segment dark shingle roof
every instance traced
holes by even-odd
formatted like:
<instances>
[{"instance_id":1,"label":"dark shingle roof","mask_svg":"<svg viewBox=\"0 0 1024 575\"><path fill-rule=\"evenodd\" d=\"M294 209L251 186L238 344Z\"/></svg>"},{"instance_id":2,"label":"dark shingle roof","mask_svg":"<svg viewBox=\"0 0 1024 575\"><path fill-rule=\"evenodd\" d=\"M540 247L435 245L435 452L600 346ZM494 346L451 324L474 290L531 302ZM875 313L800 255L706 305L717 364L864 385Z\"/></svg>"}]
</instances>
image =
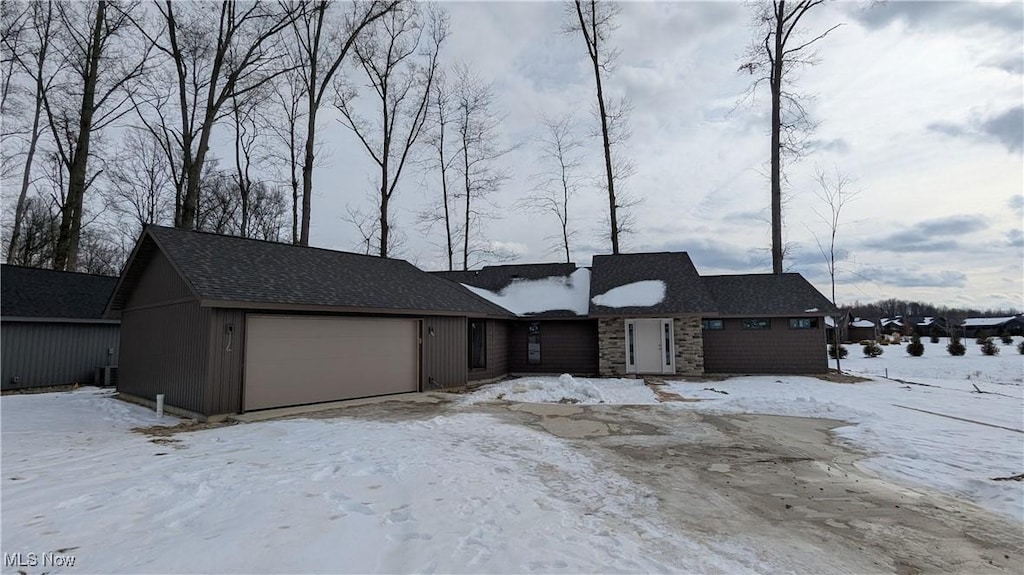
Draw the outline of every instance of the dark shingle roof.
<instances>
[{"instance_id":1,"label":"dark shingle roof","mask_svg":"<svg viewBox=\"0 0 1024 575\"><path fill-rule=\"evenodd\" d=\"M717 305L706 291L700 277L686 252L664 252L594 256L591 275L590 298L601 295L616 287L647 280L660 280L665 283L665 296L662 302L654 306L613 308L590 303L590 315L634 315L704 313L715 312Z\"/></svg>"},{"instance_id":2,"label":"dark shingle roof","mask_svg":"<svg viewBox=\"0 0 1024 575\"><path fill-rule=\"evenodd\" d=\"M280 304L387 310L458 312L473 314L508 316L506 311L457 285L431 275L402 260L388 259L343 252L148 225L141 241L146 241L146 234L152 237L201 299L248 303L253 306Z\"/></svg>"},{"instance_id":3,"label":"dark shingle roof","mask_svg":"<svg viewBox=\"0 0 1024 575\"><path fill-rule=\"evenodd\" d=\"M516 281L537 280L548 278L566 278L570 276L578 269L574 263L542 263L540 264L514 264L491 266L486 266L479 270L461 271L439 271L431 272L434 276L442 277L450 281L483 289L496 293L500 292ZM547 311L525 313L523 317L537 318L541 319L572 318L581 317L572 310L545 310Z\"/></svg>"},{"instance_id":4,"label":"dark shingle roof","mask_svg":"<svg viewBox=\"0 0 1024 575\"><path fill-rule=\"evenodd\" d=\"M104 309L117 281L116 277L102 276L14 266L4 264L0 270L0 315L7 317L54 318L77 319L102 319Z\"/></svg>"},{"instance_id":5,"label":"dark shingle roof","mask_svg":"<svg viewBox=\"0 0 1024 575\"><path fill-rule=\"evenodd\" d=\"M577 267L572 263L543 263L541 264L518 264L491 266L486 266L479 270L461 271L438 271L430 273L455 282L465 284L495 292L499 292L516 280L533 280L551 277L568 277L576 271Z\"/></svg>"},{"instance_id":6,"label":"dark shingle roof","mask_svg":"<svg viewBox=\"0 0 1024 575\"><path fill-rule=\"evenodd\" d=\"M715 300L720 315L807 315L813 308L824 314L835 313L837 308L802 276L796 273L780 274L756 274L707 276L702 278L707 290Z\"/></svg>"}]
</instances>

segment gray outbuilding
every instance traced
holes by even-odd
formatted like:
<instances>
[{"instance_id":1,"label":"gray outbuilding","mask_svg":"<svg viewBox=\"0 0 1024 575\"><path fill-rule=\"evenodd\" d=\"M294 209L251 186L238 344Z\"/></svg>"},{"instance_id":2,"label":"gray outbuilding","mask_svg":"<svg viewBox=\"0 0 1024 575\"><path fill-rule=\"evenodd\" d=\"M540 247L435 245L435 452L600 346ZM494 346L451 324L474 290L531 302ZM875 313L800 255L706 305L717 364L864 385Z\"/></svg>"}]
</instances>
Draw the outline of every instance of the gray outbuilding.
<instances>
[{"instance_id":1,"label":"gray outbuilding","mask_svg":"<svg viewBox=\"0 0 1024 575\"><path fill-rule=\"evenodd\" d=\"M98 382L111 384L118 358L119 336L119 320L104 318L104 309L117 281L117 277L111 277L5 265L0 270L0 364L0 382L4 391L29 388L95 382L98 368L103 379Z\"/></svg>"}]
</instances>

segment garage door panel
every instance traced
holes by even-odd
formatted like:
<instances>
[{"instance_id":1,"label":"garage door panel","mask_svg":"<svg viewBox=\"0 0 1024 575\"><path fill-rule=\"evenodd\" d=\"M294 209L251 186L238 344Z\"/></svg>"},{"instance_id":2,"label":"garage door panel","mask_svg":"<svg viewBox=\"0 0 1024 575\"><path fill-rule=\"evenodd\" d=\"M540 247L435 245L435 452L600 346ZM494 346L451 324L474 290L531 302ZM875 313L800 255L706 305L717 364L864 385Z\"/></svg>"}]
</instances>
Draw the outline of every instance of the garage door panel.
<instances>
[{"instance_id":1,"label":"garage door panel","mask_svg":"<svg viewBox=\"0 0 1024 575\"><path fill-rule=\"evenodd\" d=\"M281 316L249 316L247 322L246 375L244 409L249 410L414 391L418 391L418 324L417 320L370 318L328 318Z\"/></svg>"}]
</instances>

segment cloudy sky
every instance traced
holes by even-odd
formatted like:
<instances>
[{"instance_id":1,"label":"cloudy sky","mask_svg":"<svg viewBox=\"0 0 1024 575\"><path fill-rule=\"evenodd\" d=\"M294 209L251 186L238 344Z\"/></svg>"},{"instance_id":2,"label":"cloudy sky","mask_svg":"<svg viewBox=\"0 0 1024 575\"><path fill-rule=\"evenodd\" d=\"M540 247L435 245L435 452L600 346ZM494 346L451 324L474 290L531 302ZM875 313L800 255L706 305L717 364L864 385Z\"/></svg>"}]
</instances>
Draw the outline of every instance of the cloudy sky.
<instances>
[{"instance_id":1,"label":"cloudy sky","mask_svg":"<svg viewBox=\"0 0 1024 575\"><path fill-rule=\"evenodd\" d=\"M809 34L841 21L843 25L820 43L820 64L799 73L799 88L815 98L808 109L818 125L810 155L788 168L787 241L793 244L786 268L802 273L827 295L830 281L814 235L825 237L829 230L813 212L824 207L814 194L816 168L845 173L861 193L843 215L837 244L845 254L837 292L839 303L897 297L950 305L1023 308L1024 110L1024 8L1019 2L981 3L896 1L868 7L864 2L837 2L821 8L806 25ZM625 251L688 251L702 274L770 272L767 177L769 100L764 93L737 107L751 79L736 71L751 37L749 8L734 2L633 2L624 4L613 40L622 53L604 87L615 97L626 95L633 104L627 153L637 167L625 188L643 203L633 209L637 231L624 239ZM465 62L494 84L497 106L504 115L503 138L522 145L505 159L513 177L494 199L504 217L488 225L488 239L520 252L519 262L557 261L547 237L557 232L557 219L514 211L516 201L529 193L539 160L534 138L542 134L539 113L556 116L576 109L582 132L593 130L593 80L581 38L563 35L564 5L556 2L444 3L451 16L452 35L443 55L448 62ZM324 119L324 165L316 175L312 235L314 245L352 251L358 245L358 232L342 219L347 206L371 208L363 198L372 187L369 162L352 135L329 116ZM441 235L417 227L415 214L440 193L433 176L410 172L396 198L398 225L407 237L401 256L429 270L442 268ZM579 234L573 253L576 262L587 266L593 254L611 252L604 224L606 197L599 188L587 188L575 197L570 216ZM600 142L590 138L585 151L589 169L596 174L601 167Z\"/></svg>"}]
</instances>

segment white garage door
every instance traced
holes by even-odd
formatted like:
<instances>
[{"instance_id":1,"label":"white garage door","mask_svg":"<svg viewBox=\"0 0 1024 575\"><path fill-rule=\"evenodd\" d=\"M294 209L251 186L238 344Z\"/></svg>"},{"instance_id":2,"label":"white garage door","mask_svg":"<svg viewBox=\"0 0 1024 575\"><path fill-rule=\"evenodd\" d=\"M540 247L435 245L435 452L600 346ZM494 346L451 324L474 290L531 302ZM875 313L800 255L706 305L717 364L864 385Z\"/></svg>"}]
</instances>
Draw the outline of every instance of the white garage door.
<instances>
[{"instance_id":1,"label":"white garage door","mask_svg":"<svg viewBox=\"0 0 1024 575\"><path fill-rule=\"evenodd\" d=\"M248 315L247 320L245 370L244 411L406 392L418 391L418 321L405 319L270 316Z\"/></svg>"}]
</instances>

